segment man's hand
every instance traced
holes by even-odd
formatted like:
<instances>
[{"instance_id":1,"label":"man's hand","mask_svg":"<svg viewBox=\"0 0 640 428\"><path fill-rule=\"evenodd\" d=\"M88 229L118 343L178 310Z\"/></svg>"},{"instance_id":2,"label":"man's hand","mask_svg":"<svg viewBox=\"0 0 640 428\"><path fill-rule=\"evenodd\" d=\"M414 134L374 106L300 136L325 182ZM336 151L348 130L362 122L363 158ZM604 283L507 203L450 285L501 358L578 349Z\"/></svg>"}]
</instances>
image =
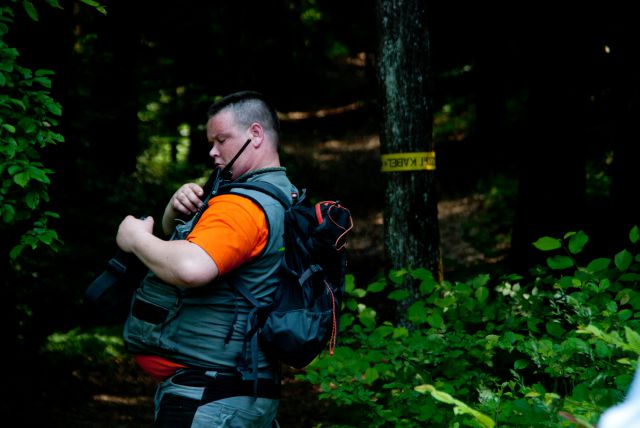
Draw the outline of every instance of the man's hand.
<instances>
[{"instance_id":1,"label":"man's hand","mask_svg":"<svg viewBox=\"0 0 640 428\"><path fill-rule=\"evenodd\" d=\"M194 183L187 183L180 187L173 195L169 203L170 207L177 213L188 215L194 214L201 205L202 201L201 198L204 192L201 186Z\"/></svg>"},{"instance_id":2,"label":"man's hand","mask_svg":"<svg viewBox=\"0 0 640 428\"><path fill-rule=\"evenodd\" d=\"M126 252L133 252L136 244L142 234L153 234L153 229L154 221L152 217L146 217L143 221L132 216L127 216L121 223L118 230L116 241L119 247Z\"/></svg>"},{"instance_id":3,"label":"man's hand","mask_svg":"<svg viewBox=\"0 0 640 428\"><path fill-rule=\"evenodd\" d=\"M162 228L166 235L170 235L172 233L175 226L174 221L175 218L182 214L187 216L195 214L198 209L203 203L201 199L204 193L202 187L194 183L188 183L183 185L174 193L164 211L162 222Z\"/></svg>"}]
</instances>

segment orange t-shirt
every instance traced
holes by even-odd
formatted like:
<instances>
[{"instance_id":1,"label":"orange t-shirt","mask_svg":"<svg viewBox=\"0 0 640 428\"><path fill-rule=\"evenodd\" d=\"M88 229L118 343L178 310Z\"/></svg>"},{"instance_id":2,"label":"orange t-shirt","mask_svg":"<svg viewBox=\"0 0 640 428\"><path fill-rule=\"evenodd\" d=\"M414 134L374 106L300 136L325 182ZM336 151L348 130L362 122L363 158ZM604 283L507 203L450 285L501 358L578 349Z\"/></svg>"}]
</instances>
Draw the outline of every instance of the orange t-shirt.
<instances>
[{"instance_id":1,"label":"orange t-shirt","mask_svg":"<svg viewBox=\"0 0 640 428\"><path fill-rule=\"evenodd\" d=\"M209 254L216 264L220 275L228 272L240 266L260 254L266 245L269 231L266 217L261 207L251 200L242 196L226 194L212 198L209 202L209 206L186 239L202 248Z\"/></svg>"},{"instance_id":2,"label":"orange t-shirt","mask_svg":"<svg viewBox=\"0 0 640 428\"><path fill-rule=\"evenodd\" d=\"M202 248L209 254L216 264L221 275L238 267L260 254L266 245L268 238L268 225L266 217L261 207L249 199L238 195L227 194L212 198L209 202L209 206L186 239ZM135 360L139 367L148 374L159 379L165 379L184 366L155 355L135 355Z\"/></svg>"}]
</instances>

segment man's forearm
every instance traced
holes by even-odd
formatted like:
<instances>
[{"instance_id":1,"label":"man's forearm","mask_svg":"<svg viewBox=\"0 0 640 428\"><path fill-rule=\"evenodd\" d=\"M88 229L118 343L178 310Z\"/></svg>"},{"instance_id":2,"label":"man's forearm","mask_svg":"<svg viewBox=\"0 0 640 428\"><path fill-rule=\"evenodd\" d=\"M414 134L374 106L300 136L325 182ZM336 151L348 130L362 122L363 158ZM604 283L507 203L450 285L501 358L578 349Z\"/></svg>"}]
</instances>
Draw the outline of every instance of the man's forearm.
<instances>
[{"instance_id":1,"label":"man's forearm","mask_svg":"<svg viewBox=\"0 0 640 428\"><path fill-rule=\"evenodd\" d=\"M175 285L189 287L195 287L204 285L212 281L218 274L217 266L206 252L196 245L184 240L168 241L160 239L149 233L138 234L131 249L141 261L161 279L166 282Z\"/></svg>"}]
</instances>

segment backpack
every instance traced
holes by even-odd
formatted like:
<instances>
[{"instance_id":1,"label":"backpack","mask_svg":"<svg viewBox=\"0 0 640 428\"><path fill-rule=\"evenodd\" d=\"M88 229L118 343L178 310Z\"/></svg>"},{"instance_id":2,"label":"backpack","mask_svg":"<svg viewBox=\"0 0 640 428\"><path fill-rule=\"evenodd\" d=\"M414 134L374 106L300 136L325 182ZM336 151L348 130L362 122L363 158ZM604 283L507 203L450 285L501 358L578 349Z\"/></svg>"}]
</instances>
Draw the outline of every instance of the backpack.
<instances>
[{"instance_id":1,"label":"backpack","mask_svg":"<svg viewBox=\"0 0 640 428\"><path fill-rule=\"evenodd\" d=\"M353 226L350 211L338 202L324 201L311 205L305 199L305 191L291 203L287 195L274 185L263 181L232 183L220 188L220 193L236 188L253 189L267 194L281 203L285 207L284 222L284 253L279 271L280 283L275 292L273 302L269 305L261 305L246 287L235 283L236 290L254 306L249 316L239 367L241 372L248 372L247 346L251 349L252 373L257 374L257 356L258 342L268 357L295 368L303 368L313 361L328 345L331 356L336 345L340 310L345 288L346 262L346 239Z\"/></svg>"}]
</instances>

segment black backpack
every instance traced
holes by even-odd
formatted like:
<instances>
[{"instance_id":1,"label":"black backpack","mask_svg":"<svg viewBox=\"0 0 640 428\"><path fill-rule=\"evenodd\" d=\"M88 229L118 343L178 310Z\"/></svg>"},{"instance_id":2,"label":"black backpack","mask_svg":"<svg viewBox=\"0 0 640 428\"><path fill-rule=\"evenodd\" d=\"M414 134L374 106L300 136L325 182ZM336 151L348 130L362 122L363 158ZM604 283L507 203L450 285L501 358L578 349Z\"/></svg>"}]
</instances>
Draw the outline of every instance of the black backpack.
<instances>
[{"instance_id":1,"label":"black backpack","mask_svg":"<svg viewBox=\"0 0 640 428\"><path fill-rule=\"evenodd\" d=\"M291 203L286 195L274 185L266 182L256 181L244 183L234 183L221 187L221 193L234 188L241 188L257 190L267 194L277 200L285 207L284 252L280 269L280 284L276 290L272 305L260 305L255 297L243 286L236 285L237 291L248 301L254 305L249 317L239 370L257 372L257 342L270 358L296 368L303 368L313 361L328 345L331 355L336 345L339 316L344 293L346 269L346 238L353 226L350 211L338 202L326 201L310 204L306 201L304 192ZM252 355L250 359L253 367L248 367L247 348L250 344Z\"/></svg>"}]
</instances>

